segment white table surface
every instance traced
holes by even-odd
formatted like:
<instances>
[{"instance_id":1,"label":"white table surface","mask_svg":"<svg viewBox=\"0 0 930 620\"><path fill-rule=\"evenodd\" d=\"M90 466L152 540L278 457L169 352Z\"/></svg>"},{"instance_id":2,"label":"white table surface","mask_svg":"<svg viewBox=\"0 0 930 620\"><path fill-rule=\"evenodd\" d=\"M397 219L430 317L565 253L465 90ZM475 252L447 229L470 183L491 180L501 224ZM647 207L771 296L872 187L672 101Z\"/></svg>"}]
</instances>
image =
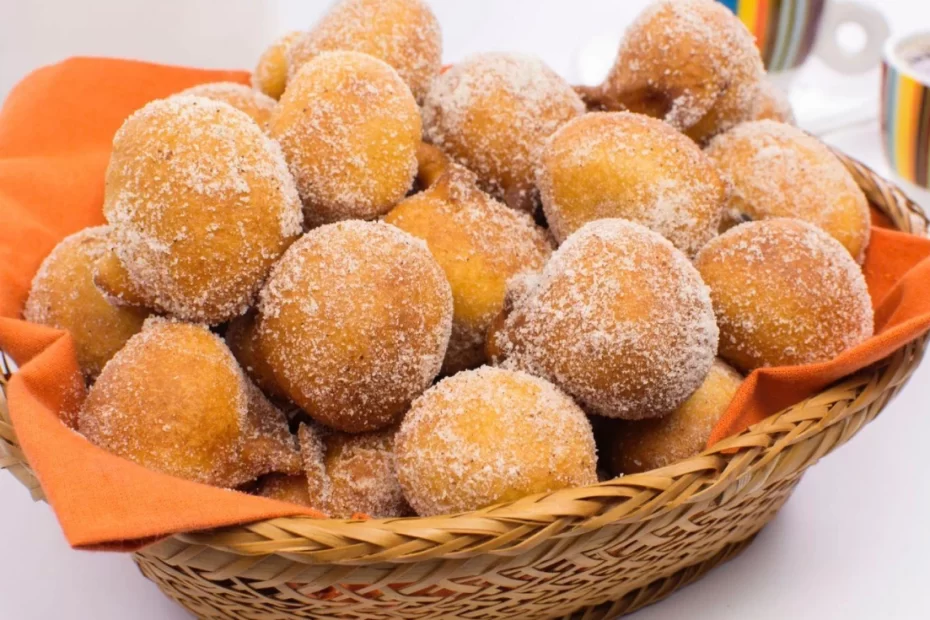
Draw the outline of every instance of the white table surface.
<instances>
[{"instance_id":1,"label":"white table surface","mask_svg":"<svg viewBox=\"0 0 930 620\"><path fill-rule=\"evenodd\" d=\"M930 619L927 559L930 555L930 463L927 442L930 437L930 363L925 363L881 416L850 443L809 470L785 508L744 553L672 597L635 615L636 620L704 619L821 620L825 618L872 619ZM0 96L29 69L71 54L110 54L205 66L250 66L263 40L286 29L304 27L327 3L292 0L268 1L260 11L244 0L200 0L177 10L193 20L225 7L224 18L195 29L202 44L168 48L163 43L193 34L179 30L169 8L163 8L161 18L150 11L151 2L106 0L31 3L0 0ZM67 546L48 505L32 503L26 491L8 473L0 473L0 529L4 540L0 574L0 619L21 620L77 619L114 620L171 620L191 617L139 574L128 556L74 551ZM480 49L517 49L540 54L562 74L573 74L574 42L618 28L644 3L640 0L513 1L506 3L441 0L432 2L445 28L446 58L453 60ZM871 122L825 135L826 140L883 173L887 172L879 147L877 123ZM886 11L894 32L930 27L930 11L925 0L872 1ZM229 41L231 14L244 23L259 23L267 30L262 39ZM856 88L874 88L874 74L863 78ZM181 0L160 3L164 7L181 6Z\"/></svg>"}]
</instances>

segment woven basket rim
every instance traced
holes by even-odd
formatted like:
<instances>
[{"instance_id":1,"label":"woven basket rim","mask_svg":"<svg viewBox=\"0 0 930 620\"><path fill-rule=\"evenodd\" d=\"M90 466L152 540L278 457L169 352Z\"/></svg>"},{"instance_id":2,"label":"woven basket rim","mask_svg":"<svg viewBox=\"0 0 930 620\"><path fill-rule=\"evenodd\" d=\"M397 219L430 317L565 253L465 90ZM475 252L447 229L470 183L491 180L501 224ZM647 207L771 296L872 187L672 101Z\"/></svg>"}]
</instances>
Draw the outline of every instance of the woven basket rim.
<instances>
[{"instance_id":1,"label":"woven basket rim","mask_svg":"<svg viewBox=\"0 0 930 620\"><path fill-rule=\"evenodd\" d=\"M901 386L917 365L930 335L926 334L870 366L720 442L700 454L659 469L621 477L591 485L533 495L470 512L429 517L410 517L362 520L320 519L307 516L280 517L247 524L172 536L180 545L194 545L242 555L293 554L299 561L362 564L386 560L413 562L425 559L462 558L487 553L511 554L521 552L548 538L576 536L610 524L631 523L657 517L682 505L709 500L739 489L761 469L777 466L774 453L808 440L879 399L890 386ZM894 185L864 165L839 151L835 152L857 180L872 204L891 218L898 229L925 237L930 226L923 210ZM18 444L0 393L0 468L10 468L37 500L45 498ZM853 404L833 418L828 412L840 401ZM382 550L408 546L401 559L396 552L387 556ZM0 392L5 393L6 382L0 367ZM339 557L327 556L327 550L341 549ZM358 548L356 553L344 553L354 542ZM493 546L479 544L484 539L493 539ZM886 389L865 390L868 386Z\"/></svg>"}]
</instances>

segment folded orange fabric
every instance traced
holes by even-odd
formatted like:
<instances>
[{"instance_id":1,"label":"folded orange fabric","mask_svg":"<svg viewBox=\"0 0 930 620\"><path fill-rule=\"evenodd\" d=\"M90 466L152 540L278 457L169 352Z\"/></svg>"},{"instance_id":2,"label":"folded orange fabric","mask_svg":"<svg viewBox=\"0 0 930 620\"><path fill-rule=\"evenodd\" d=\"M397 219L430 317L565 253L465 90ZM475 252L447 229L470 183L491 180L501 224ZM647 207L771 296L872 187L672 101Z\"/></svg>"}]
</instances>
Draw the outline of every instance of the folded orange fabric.
<instances>
[{"instance_id":1,"label":"folded orange fabric","mask_svg":"<svg viewBox=\"0 0 930 620\"><path fill-rule=\"evenodd\" d=\"M22 366L9 384L9 410L25 454L34 469L70 543L78 548L131 549L166 535L298 514L321 516L317 511L197 484L155 473L94 447L60 421L73 418L84 394L69 334L19 320L32 277L43 259L61 238L82 228L102 223L103 180L113 135L128 114L150 101L198 83L218 80L247 81L246 73L188 69L117 60L75 59L34 72L12 91L0 114L0 347ZM740 431L769 415L808 396L837 379L883 357L930 328L930 244L928 240L876 227L864 269L875 302L878 336L829 363L800 367L759 370L750 376L715 431L712 441Z\"/></svg>"}]
</instances>

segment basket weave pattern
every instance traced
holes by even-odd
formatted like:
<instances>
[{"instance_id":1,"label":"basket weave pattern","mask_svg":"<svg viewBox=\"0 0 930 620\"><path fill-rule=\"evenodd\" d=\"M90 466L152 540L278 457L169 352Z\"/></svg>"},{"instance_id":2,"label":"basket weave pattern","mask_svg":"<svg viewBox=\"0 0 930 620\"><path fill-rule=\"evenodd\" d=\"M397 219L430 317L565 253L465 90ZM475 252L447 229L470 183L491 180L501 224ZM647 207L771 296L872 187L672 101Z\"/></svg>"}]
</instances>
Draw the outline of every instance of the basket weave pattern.
<instances>
[{"instance_id":1,"label":"basket weave pattern","mask_svg":"<svg viewBox=\"0 0 930 620\"><path fill-rule=\"evenodd\" d=\"M920 362L927 340L926 335L872 366L692 458L664 468L587 487L534 496L461 515L357 522L284 517L216 531L176 535L133 556L145 576L198 617L208 619L283 620L320 617L374 620L393 618L611 618L658 601L742 550L784 504L806 468L849 439L882 411ZM926 235L927 217L897 189L858 162L841 157L871 201L902 231ZM0 467L9 469L39 500L45 497L19 446L0 393Z\"/></svg>"}]
</instances>

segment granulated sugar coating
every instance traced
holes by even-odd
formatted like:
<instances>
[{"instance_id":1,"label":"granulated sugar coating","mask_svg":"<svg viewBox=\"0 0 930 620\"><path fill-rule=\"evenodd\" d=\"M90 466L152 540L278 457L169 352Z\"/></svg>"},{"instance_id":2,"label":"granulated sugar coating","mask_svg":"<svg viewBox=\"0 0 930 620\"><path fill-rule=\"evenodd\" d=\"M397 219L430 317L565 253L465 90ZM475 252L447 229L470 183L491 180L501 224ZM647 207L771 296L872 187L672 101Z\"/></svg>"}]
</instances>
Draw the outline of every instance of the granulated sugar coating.
<instances>
[{"instance_id":1,"label":"granulated sugar coating","mask_svg":"<svg viewBox=\"0 0 930 620\"><path fill-rule=\"evenodd\" d=\"M411 186L417 169L416 151L421 139L421 125L419 109L409 89L394 69L378 59L356 52L327 52L315 56L293 77L272 116L270 132L281 144L304 204L307 223L312 226L348 219L371 219L383 214L403 198Z\"/></svg>"},{"instance_id":2,"label":"granulated sugar coating","mask_svg":"<svg viewBox=\"0 0 930 620\"><path fill-rule=\"evenodd\" d=\"M750 118L758 82L763 78L764 68L752 34L730 10L715 0L655 0L627 29L614 65L601 89L602 103L610 109L626 109L663 119L696 141L703 142L714 135Z\"/></svg>"},{"instance_id":3,"label":"granulated sugar coating","mask_svg":"<svg viewBox=\"0 0 930 620\"><path fill-rule=\"evenodd\" d=\"M827 361L873 335L873 311L865 279L859 267L840 243L820 229L800 220L777 218L739 225L708 243L696 258L695 264L710 288L721 336L720 356L746 373L761 366L788 366Z\"/></svg>"},{"instance_id":4,"label":"granulated sugar coating","mask_svg":"<svg viewBox=\"0 0 930 620\"><path fill-rule=\"evenodd\" d=\"M537 178L546 218L555 237L561 241L589 221L618 217L637 222L663 235L691 258L717 232L727 196L727 188L712 162L695 143L663 122L640 114L615 112L611 113L590 113L568 122L552 136L543 150Z\"/></svg>"},{"instance_id":5,"label":"granulated sugar coating","mask_svg":"<svg viewBox=\"0 0 930 620\"><path fill-rule=\"evenodd\" d=\"M551 247L544 230L536 226L530 216L510 209L477 188L474 174L458 165L454 164L429 188L404 200L386 216L385 221L396 226L425 241L434 257L443 269L451 287L454 303L452 333L442 372L449 375L464 369L476 367L484 362L485 337L491 322L502 310L507 280L517 273L540 271L551 254Z\"/></svg>"},{"instance_id":6,"label":"granulated sugar coating","mask_svg":"<svg viewBox=\"0 0 930 620\"><path fill-rule=\"evenodd\" d=\"M252 75L252 87L275 100L279 99L286 87L288 69L287 62L287 52L294 42L305 34L300 31L292 31L282 36L271 44L262 54Z\"/></svg>"},{"instance_id":7,"label":"granulated sugar coating","mask_svg":"<svg viewBox=\"0 0 930 620\"><path fill-rule=\"evenodd\" d=\"M140 333L136 335L108 362L90 392L79 415L79 431L92 443L150 469L190 480L225 487L233 487L253 479L250 472L239 464L242 454L242 432L247 426L248 393L246 381L234 359L220 338L204 327L150 317Z\"/></svg>"},{"instance_id":8,"label":"granulated sugar coating","mask_svg":"<svg viewBox=\"0 0 930 620\"><path fill-rule=\"evenodd\" d=\"M102 226L82 230L63 239L44 260L34 278L23 312L25 320L69 331L73 339L79 365L86 378L95 378L109 359L122 348L128 339L141 330L147 312L140 309L118 307L110 304L93 283L93 266L107 251L109 228Z\"/></svg>"},{"instance_id":9,"label":"granulated sugar coating","mask_svg":"<svg viewBox=\"0 0 930 620\"><path fill-rule=\"evenodd\" d=\"M225 321L245 311L276 260L301 231L301 211L296 189L279 147L246 115L226 104L199 97L177 96L152 102L130 116L116 134L106 178L104 214L112 226L115 251L130 280L154 308L182 319L215 323Z\"/></svg>"},{"instance_id":10,"label":"granulated sugar coating","mask_svg":"<svg viewBox=\"0 0 930 620\"><path fill-rule=\"evenodd\" d=\"M395 427L371 433L351 434L323 430L319 444L308 427L302 426L300 432L302 450L311 493L321 491L314 500L317 507L332 518L348 518L356 514L363 514L376 518L410 516L412 512L397 481L394 448Z\"/></svg>"},{"instance_id":11,"label":"granulated sugar coating","mask_svg":"<svg viewBox=\"0 0 930 620\"><path fill-rule=\"evenodd\" d=\"M264 129L276 104L276 100L260 92L242 84L230 82L215 82L201 84L184 90L179 94L186 95L204 97L209 99L226 103L246 114L256 122L260 127Z\"/></svg>"},{"instance_id":12,"label":"granulated sugar coating","mask_svg":"<svg viewBox=\"0 0 930 620\"><path fill-rule=\"evenodd\" d=\"M494 503L515 500L527 495L596 483L596 453L591 426L582 410L567 396L550 383L524 373L483 366L443 380L414 402L396 437L397 474L405 495L417 514L425 516L474 510Z\"/></svg>"},{"instance_id":13,"label":"granulated sugar coating","mask_svg":"<svg viewBox=\"0 0 930 620\"><path fill-rule=\"evenodd\" d=\"M287 419L284 414L268 400L258 387L247 380L248 404L247 414L242 434L242 451L239 466L249 473L250 479L274 472L292 474L300 474L303 470L296 439L289 431Z\"/></svg>"},{"instance_id":14,"label":"granulated sugar coating","mask_svg":"<svg viewBox=\"0 0 930 620\"><path fill-rule=\"evenodd\" d=\"M662 418L635 421L609 420L595 431L599 434L602 448L606 451L613 475L630 474L656 469L699 454L705 447L715 425L725 412L743 381L743 376L719 359L714 362L703 383L682 405L669 415Z\"/></svg>"},{"instance_id":15,"label":"granulated sugar coating","mask_svg":"<svg viewBox=\"0 0 930 620\"><path fill-rule=\"evenodd\" d=\"M535 172L540 152L547 138L563 124L584 112L584 104L571 86L540 60L534 57L514 54L486 53L472 56L453 66L435 80L424 102L423 117L426 138L460 163L477 173L484 189L513 208L532 212L536 205Z\"/></svg>"},{"instance_id":16,"label":"granulated sugar coating","mask_svg":"<svg viewBox=\"0 0 930 620\"><path fill-rule=\"evenodd\" d=\"M858 263L863 262L870 235L871 218L867 199L853 177L834 153L820 141L801 130L789 125L769 120L743 123L712 141L706 151L731 185L730 209L754 219L777 217L798 218L820 227L843 244Z\"/></svg>"},{"instance_id":17,"label":"granulated sugar coating","mask_svg":"<svg viewBox=\"0 0 930 620\"><path fill-rule=\"evenodd\" d=\"M551 258L539 278L521 280L522 293L512 300L513 307L488 347L505 367L523 370L554 382L594 414L626 419L652 418L670 414L701 384L716 354L718 333L707 287L687 257L661 236L637 224L619 218L593 221L569 237Z\"/></svg>"},{"instance_id":18,"label":"granulated sugar coating","mask_svg":"<svg viewBox=\"0 0 930 620\"><path fill-rule=\"evenodd\" d=\"M749 120L770 120L793 125L797 122L787 93L775 85L771 80L763 79L758 83L756 95L754 99L753 110Z\"/></svg>"},{"instance_id":19,"label":"granulated sugar coating","mask_svg":"<svg viewBox=\"0 0 930 620\"><path fill-rule=\"evenodd\" d=\"M293 245L276 266L260 298L259 342L279 384L293 401L320 423L348 432L375 430L396 422L416 396L423 392L440 370L450 336L453 304L449 283L424 242L388 224L353 220L321 227L310 232Z\"/></svg>"},{"instance_id":20,"label":"granulated sugar coating","mask_svg":"<svg viewBox=\"0 0 930 620\"><path fill-rule=\"evenodd\" d=\"M303 65L321 52L339 50L362 52L384 61L395 69L406 83L418 101L423 99L432 81L441 69L442 37L439 23L427 4L421 0L342 0L329 10L311 30L296 41L287 53L287 65L292 79Z\"/></svg>"}]
</instances>

